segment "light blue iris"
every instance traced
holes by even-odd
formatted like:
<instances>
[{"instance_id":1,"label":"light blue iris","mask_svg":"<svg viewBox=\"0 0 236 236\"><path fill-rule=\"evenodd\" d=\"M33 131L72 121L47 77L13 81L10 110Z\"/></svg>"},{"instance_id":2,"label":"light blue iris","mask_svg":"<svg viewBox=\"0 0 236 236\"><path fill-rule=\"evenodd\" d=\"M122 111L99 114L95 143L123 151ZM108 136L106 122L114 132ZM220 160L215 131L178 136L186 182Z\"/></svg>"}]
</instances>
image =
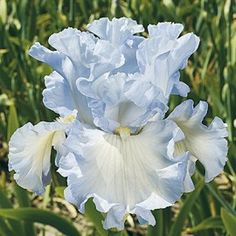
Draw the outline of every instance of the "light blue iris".
<instances>
[{"instance_id":1,"label":"light blue iris","mask_svg":"<svg viewBox=\"0 0 236 236\"><path fill-rule=\"evenodd\" d=\"M121 230L124 226L125 215L131 213L136 214L140 223L156 224L151 210L170 206L178 200L183 192L192 191L194 187L191 177L195 169L195 163L198 159L206 169L205 179L207 183L220 173L225 165L227 152L226 127L220 118L215 118L209 127L201 123L207 111L207 103L201 101L195 108L191 100L184 101L166 118L169 98L172 94L187 96L190 88L180 80L180 70L184 69L189 58L199 45L199 38L192 33L180 36L183 29L182 24L164 23L148 26L148 38L138 35L144 31L143 26L128 18L112 19L102 18L88 25L88 32L82 32L76 29L68 28L49 37L49 43L56 51L49 50L36 42L29 51L30 56L51 66L54 71L45 78L45 88L43 92L43 101L46 107L57 113L60 117L54 122L41 122L34 126L29 123L17 130L10 139L9 169L15 171L15 179L19 185L41 195L50 181L50 160L51 146L57 151L56 165L60 174L67 178L67 187L65 191L65 198L76 205L80 211L84 213L84 206L87 200L92 197L97 209L107 214L104 224L104 228L116 227Z\"/></svg>"}]
</instances>

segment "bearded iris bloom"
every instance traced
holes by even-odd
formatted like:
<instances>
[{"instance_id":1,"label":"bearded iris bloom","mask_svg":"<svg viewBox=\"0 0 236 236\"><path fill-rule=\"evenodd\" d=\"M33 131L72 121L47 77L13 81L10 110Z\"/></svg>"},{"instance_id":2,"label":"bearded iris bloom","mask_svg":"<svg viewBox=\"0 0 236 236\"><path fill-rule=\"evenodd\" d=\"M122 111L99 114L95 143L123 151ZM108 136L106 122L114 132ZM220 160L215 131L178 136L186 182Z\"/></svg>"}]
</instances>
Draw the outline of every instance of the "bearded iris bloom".
<instances>
[{"instance_id":1,"label":"bearded iris bloom","mask_svg":"<svg viewBox=\"0 0 236 236\"><path fill-rule=\"evenodd\" d=\"M207 112L207 103L202 101L194 107L192 100L187 100L179 105L167 116L169 96L173 94L186 97L190 89L186 84L180 81L180 71L186 67L188 58L196 51L199 44L199 38L191 32L180 37L183 28L182 24L164 23L148 26L148 38L139 35L144 31L143 26L128 18L111 19L101 18L88 25L88 32L82 32L76 29L69 28L50 36L49 43L56 51L52 51L37 43L32 46L29 53L32 57L51 66L54 71L45 78L45 88L43 92L43 104L60 116L55 122L41 122L35 125L28 123L14 133L9 144L9 169L15 171L14 177L19 185L38 194L43 194L46 185L50 184L50 156L52 146L57 152L55 163L60 174L67 178L66 199L77 206L80 212L84 213L86 201L92 197L98 211L107 213L103 224L106 229L114 227L123 229L125 217L128 213L136 214L140 223L156 224L151 210L171 206L181 197L182 193L194 190L194 185L191 178L195 170L196 161L201 162L205 169L205 181L209 182L222 171L226 161L227 149L227 134L226 125L217 116L208 127L201 123Z\"/></svg>"}]
</instances>

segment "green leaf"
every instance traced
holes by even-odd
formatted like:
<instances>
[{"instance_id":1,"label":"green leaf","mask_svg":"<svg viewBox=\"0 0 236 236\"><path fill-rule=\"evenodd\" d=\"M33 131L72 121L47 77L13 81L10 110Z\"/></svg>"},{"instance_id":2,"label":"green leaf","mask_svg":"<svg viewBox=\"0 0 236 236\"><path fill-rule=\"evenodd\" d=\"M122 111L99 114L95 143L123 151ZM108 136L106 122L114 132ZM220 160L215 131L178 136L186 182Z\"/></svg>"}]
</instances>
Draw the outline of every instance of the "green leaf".
<instances>
[{"instance_id":1,"label":"green leaf","mask_svg":"<svg viewBox=\"0 0 236 236\"><path fill-rule=\"evenodd\" d=\"M103 236L107 236L108 234L106 230L104 230L102 223L102 222L104 219L102 215L102 214L97 211L92 199L91 197L87 202L85 206L85 214L93 223L95 227L99 234L99 235Z\"/></svg>"},{"instance_id":2,"label":"green leaf","mask_svg":"<svg viewBox=\"0 0 236 236\"><path fill-rule=\"evenodd\" d=\"M55 228L62 233L66 235L75 236L80 236L80 234L71 222L64 218L52 212L45 210L38 209L32 208L19 208L17 209L0 209L0 216L11 219L28 221L29 222L35 222L47 225L49 225Z\"/></svg>"},{"instance_id":3,"label":"green leaf","mask_svg":"<svg viewBox=\"0 0 236 236\"><path fill-rule=\"evenodd\" d=\"M7 5L6 0L0 0L0 18L3 23L6 23L7 19Z\"/></svg>"},{"instance_id":4,"label":"green leaf","mask_svg":"<svg viewBox=\"0 0 236 236\"><path fill-rule=\"evenodd\" d=\"M236 216L230 213L226 210L223 208L221 208L221 217L224 224L225 228L227 232L230 236L235 236L236 234Z\"/></svg>"},{"instance_id":5,"label":"green leaf","mask_svg":"<svg viewBox=\"0 0 236 236\"><path fill-rule=\"evenodd\" d=\"M222 195L220 191L218 191L218 190L214 183L210 183L206 184L206 186L209 190L211 193L219 203L231 213L234 214L236 214L235 211L225 199Z\"/></svg>"},{"instance_id":6,"label":"green leaf","mask_svg":"<svg viewBox=\"0 0 236 236\"><path fill-rule=\"evenodd\" d=\"M16 184L15 185L15 193L20 207L29 207L31 206L29 197L28 196L28 192ZM32 236L36 235L35 229L33 223L32 223L26 222L28 223L23 223L24 228L26 235L30 235Z\"/></svg>"},{"instance_id":7,"label":"green leaf","mask_svg":"<svg viewBox=\"0 0 236 236\"><path fill-rule=\"evenodd\" d=\"M7 140L9 141L11 136L19 126L18 117L17 118L17 113L14 103L12 103L9 108L8 122L7 133Z\"/></svg>"},{"instance_id":8,"label":"green leaf","mask_svg":"<svg viewBox=\"0 0 236 236\"><path fill-rule=\"evenodd\" d=\"M14 219L9 219L8 222L12 230L15 234L16 235L22 235L24 234L23 227L21 223L21 222L18 221ZM2 208L6 209L4 208L11 208L13 207L10 201L7 197L5 193L0 188L0 209ZM3 225L3 222L2 223Z\"/></svg>"},{"instance_id":9,"label":"green leaf","mask_svg":"<svg viewBox=\"0 0 236 236\"><path fill-rule=\"evenodd\" d=\"M8 224L3 220L5 219L0 218L0 234L1 236L5 236L14 235L14 234L11 230L10 228L9 230Z\"/></svg>"},{"instance_id":10,"label":"green leaf","mask_svg":"<svg viewBox=\"0 0 236 236\"><path fill-rule=\"evenodd\" d=\"M195 233L203 230L214 229L220 228L223 229L224 227L224 226L220 217L218 216L214 217L210 217L204 220L200 223L197 225L193 227L188 229L187 232L193 234L191 233Z\"/></svg>"},{"instance_id":11,"label":"green leaf","mask_svg":"<svg viewBox=\"0 0 236 236\"><path fill-rule=\"evenodd\" d=\"M203 179L200 179L197 185L195 190L190 194L188 196L184 202L184 203L177 217L170 230L169 236L181 235L181 232L186 219L188 216L200 193L204 186L204 182Z\"/></svg>"},{"instance_id":12,"label":"green leaf","mask_svg":"<svg viewBox=\"0 0 236 236\"><path fill-rule=\"evenodd\" d=\"M163 210L161 209L157 209L159 210L155 210L152 212L154 216L156 221L156 225L154 226L148 226L148 229L147 236L163 236L164 234L163 214Z\"/></svg>"}]
</instances>

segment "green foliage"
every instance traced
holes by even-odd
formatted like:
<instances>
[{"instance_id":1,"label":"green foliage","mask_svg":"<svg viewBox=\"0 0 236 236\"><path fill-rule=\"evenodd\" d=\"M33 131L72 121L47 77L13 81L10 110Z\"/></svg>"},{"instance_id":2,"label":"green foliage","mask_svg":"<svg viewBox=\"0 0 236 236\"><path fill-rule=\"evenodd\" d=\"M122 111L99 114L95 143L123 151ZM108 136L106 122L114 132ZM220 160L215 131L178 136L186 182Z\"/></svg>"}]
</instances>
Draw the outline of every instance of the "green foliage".
<instances>
[{"instance_id":1,"label":"green foliage","mask_svg":"<svg viewBox=\"0 0 236 236\"><path fill-rule=\"evenodd\" d=\"M235 228L236 222L236 215L233 215L223 208L221 210L221 217L223 222L225 226L225 228L227 232L230 236L234 236L236 233L236 226Z\"/></svg>"},{"instance_id":2,"label":"green foliage","mask_svg":"<svg viewBox=\"0 0 236 236\"><path fill-rule=\"evenodd\" d=\"M93 222L95 227L97 230L99 235L102 236L106 236L108 235L107 231L103 229L102 220L103 222L104 218L101 213L99 213L96 209L95 204L94 204L92 199L89 199L86 204L85 207L85 214L88 218L89 219Z\"/></svg>"},{"instance_id":3,"label":"green foliage","mask_svg":"<svg viewBox=\"0 0 236 236\"><path fill-rule=\"evenodd\" d=\"M20 208L18 209L0 209L0 216L11 219L20 220L24 220L28 222L35 222L53 226L54 227L66 235L74 236L78 236L80 235L76 228L74 227L72 223L57 214L50 212L50 211L31 208Z\"/></svg>"},{"instance_id":4,"label":"green foliage","mask_svg":"<svg viewBox=\"0 0 236 236\"><path fill-rule=\"evenodd\" d=\"M90 1L78 0L0 0L0 162L0 235L33 235L39 232L44 232L48 230L34 225L34 221L51 225L60 231L68 235L75 235L79 234L70 222L51 211L56 211L55 200L62 199L64 184L53 169L53 179L58 180L48 188L44 196L37 197L16 186L8 172L6 164L7 158L7 143L11 135L19 125L22 125L28 121L35 123L41 120L53 120L56 115L42 106L43 77L51 72L51 68L29 57L27 53L33 42L38 41L47 46L47 39L52 33L57 32L68 26L84 29L88 23L103 16L114 17L126 16L131 17L146 26L161 21L179 22L184 24L186 32L192 31L200 37L201 41L200 47L191 58L187 68L181 73L181 77L191 88L190 96L196 103L200 100L206 100L210 103L206 124L210 122L214 116L222 117L228 126L229 134L229 149L227 165L223 174L212 183L203 185L200 166L198 176L195 176L196 190L190 194L186 194L174 207L153 212L158 224L154 227L143 228L137 225L135 220L127 223L126 231L121 232L110 231L109 235L142 235L177 235L191 233L198 236L217 235L235 235L236 179L235 171L236 161L236 132L234 123L236 119L236 6L236 2L232 0L97 0ZM92 231L89 235L104 235L108 234L102 228L101 222L105 217L101 214L96 212L93 205L90 201L86 206L86 220L93 222ZM181 102L181 98L173 96L170 102L170 109ZM75 208L69 204L67 216L71 216ZM31 209L32 206L46 208L52 212L47 211ZM72 220L78 227L81 222L76 222L76 214ZM61 214L65 213L59 208Z\"/></svg>"}]
</instances>

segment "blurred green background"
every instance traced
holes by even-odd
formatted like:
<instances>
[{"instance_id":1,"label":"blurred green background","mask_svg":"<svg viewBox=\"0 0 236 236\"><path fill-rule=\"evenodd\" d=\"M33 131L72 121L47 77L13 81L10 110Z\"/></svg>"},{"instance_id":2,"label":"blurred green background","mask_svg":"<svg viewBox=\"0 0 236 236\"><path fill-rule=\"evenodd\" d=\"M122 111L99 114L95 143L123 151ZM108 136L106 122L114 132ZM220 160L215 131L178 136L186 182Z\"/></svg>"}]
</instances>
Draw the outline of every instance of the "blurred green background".
<instances>
[{"instance_id":1,"label":"blurred green background","mask_svg":"<svg viewBox=\"0 0 236 236\"><path fill-rule=\"evenodd\" d=\"M153 0L82 0L0 0L0 235L8 236L59 235L145 235L154 236L168 235L172 236L185 235L197 235L201 236L214 235L236 235L236 117L236 1L232 0L165 0L161 1ZM162 21L178 22L184 24L186 32L193 32L199 36L201 40L200 47L190 60L186 69L181 72L181 77L191 88L190 96L196 103L200 100L207 100L210 105L206 123L210 122L214 116L219 116L227 123L229 134L229 148L228 161L224 172L212 182L205 185L202 180L202 167L198 165L198 172L194 177L197 189L193 192L185 195L171 208L154 212L157 222L157 227L139 226L135 217L128 216L125 232L117 232L113 230L107 232L102 229L100 222L104 216L96 212L91 202L87 203L85 216L80 215L73 206L63 200L63 191L65 184L65 180L60 178L53 169L53 183L42 197L29 193L17 186L12 179L12 174L8 173L7 165L8 139L17 127L29 121L35 123L41 120L51 121L55 118L55 114L45 108L42 103L42 91L44 87L44 76L50 73L51 69L47 66L29 57L27 51L36 40L48 47L47 39L51 34L69 26L75 27L83 30L89 22L104 16L113 17L124 16L133 18L145 26ZM171 109L183 99L173 95L170 102Z\"/></svg>"}]
</instances>

